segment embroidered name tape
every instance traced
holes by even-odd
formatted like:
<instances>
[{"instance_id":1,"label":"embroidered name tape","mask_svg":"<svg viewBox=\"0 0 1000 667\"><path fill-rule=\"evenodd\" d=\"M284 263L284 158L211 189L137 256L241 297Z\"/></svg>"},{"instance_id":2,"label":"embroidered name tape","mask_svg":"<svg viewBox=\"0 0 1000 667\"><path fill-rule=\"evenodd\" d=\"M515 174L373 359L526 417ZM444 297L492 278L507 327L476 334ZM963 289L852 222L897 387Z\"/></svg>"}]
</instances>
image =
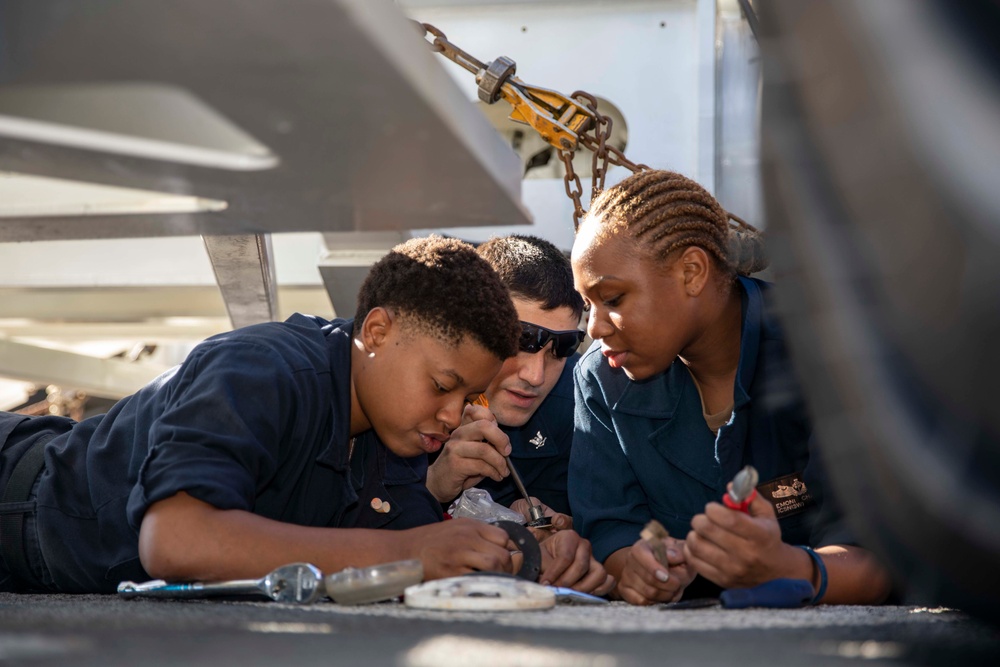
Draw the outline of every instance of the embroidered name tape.
<instances>
[{"instance_id":1,"label":"embroidered name tape","mask_svg":"<svg viewBox=\"0 0 1000 667\"><path fill-rule=\"evenodd\" d=\"M771 503L779 520L783 518L797 514L817 504L806 484L802 480L802 473L798 472L781 477L759 485L757 489L762 496Z\"/></svg>"}]
</instances>

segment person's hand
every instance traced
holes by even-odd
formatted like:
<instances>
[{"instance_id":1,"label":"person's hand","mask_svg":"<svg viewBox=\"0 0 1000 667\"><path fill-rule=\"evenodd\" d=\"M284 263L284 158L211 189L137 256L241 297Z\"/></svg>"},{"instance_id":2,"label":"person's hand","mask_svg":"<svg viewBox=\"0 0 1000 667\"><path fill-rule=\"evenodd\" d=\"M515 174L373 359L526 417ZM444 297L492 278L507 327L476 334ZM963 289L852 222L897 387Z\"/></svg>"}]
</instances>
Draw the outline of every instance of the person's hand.
<instances>
[{"instance_id":1,"label":"person's hand","mask_svg":"<svg viewBox=\"0 0 1000 667\"><path fill-rule=\"evenodd\" d=\"M531 497L532 505L537 505L541 507L543 511L543 515L551 518L552 522L549 531L555 532L565 530L572 529L573 523L572 517L555 511L539 501L536 497ZM519 513L525 518L526 522L533 519L530 512L531 507L524 498L514 501L509 508Z\"/></svg>"},{"instance_id":2,"label":"person's hand","mask_svg":"<svg viewBox=\"0 0 1000 667\"><path fill-rule=\"evenodd\" d=\"M428 468L426 486L438 501L444 503L452 501L466 489L474 486L486 477L501 482L509 473L505 458L511 451L510 439L499 427L492 412L483 406L468 404L463 412L462 425L453 431L435 462Z\"/></svg>"},{"instance_id":3,"label":"person's hand","mask_svg":"<svg viewBox=\"0 0 1000 667\"><path fill-rule=\"evenodd\" d=\"M672 602L680 599L684 590L694 578L695 573L685 560L682 541L669 537L663 540L666 547L668 567L665 567L657 561L650 546L641 538L629 548L625 556L625 561L616 590L618 597L634 605L648 605L660 602Z\"/></svg>"},{"instance_id":4,"label":"person's hand","mask_svg":"<svg viewBox=\"0 0 1000 667\"><path fill-rule=\"evenodd\" d=\"M749 514L729 508L720 503L708 503L705 512L694 517L684 547L686 559L695 571L723 588L752 587L772 579L785 576L796 558L801 557L800 549L782 542L780 528L772 505L758 494L749 506Z\"/></svg>"},{"instance_id":5,"label":"person's hand","mask_svg":"<svg viewBox=\"0 0 1000 667\"><path fill-rule=\"evenodd\" d=\"M571 530L564 530L550 535L540 543L542 554L542 564L539 580L541 584L572 588L575 590L600 596L605 595L613 589L615 582L614 577L607 573L604 567L592 557L590 542Z\"/></svg>"},{"instance_id":6,"label":"person's hand","mask_svg":"<svg viewBox=\"0 0 1000 667\"><path fill-rule=\"evenodd\" d=\"M423 564L425 580L429 580L461 575L474 571L513 572L508 535L503 529L472 519L455 519L399 532L406 541L405 552L412 558L418 558Z\"/></svg>"}]
</instances>

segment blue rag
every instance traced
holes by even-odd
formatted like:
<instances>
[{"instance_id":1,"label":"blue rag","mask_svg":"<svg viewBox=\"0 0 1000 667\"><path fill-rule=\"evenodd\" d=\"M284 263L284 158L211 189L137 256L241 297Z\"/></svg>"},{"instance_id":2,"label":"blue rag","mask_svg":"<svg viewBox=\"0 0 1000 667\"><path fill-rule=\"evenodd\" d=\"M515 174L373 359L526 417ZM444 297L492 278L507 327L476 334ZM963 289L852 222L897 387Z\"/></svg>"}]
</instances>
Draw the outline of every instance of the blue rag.
<instances>
[{"instance_id":1,"label":"blue rag","mask_svg":"<svg viewBox=\"0 0 1000 667\"><path fill-rule=\"evenodd\" d=\"M772 580L751 588L736 588L723 591L720 596L720 600L723 607L733 609L752 607L781 608L798 608L806 605L813 599L814 591L811 583L805 579L780 578Z\"/></svg>"}]
</instances>

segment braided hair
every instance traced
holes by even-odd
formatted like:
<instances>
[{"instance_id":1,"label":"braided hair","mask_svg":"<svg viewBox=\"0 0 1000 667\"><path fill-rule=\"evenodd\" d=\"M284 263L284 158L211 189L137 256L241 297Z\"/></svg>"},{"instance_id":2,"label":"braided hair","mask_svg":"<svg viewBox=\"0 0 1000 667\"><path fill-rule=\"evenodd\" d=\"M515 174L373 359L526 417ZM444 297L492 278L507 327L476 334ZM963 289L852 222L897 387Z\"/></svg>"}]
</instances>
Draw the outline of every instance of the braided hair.
<instances>
[{"instance_id":1,"label":"braided hair","mask_svg":"<svg viewBox=\"0 0 1000 667\"><path fill-rule=\"evenodd\" d=\"M662 170L645 170L636 173L604 191L594 199L587 216L599 225L598 238L607 238L626 232L657 259L666 260L673 251L691 246L698 246L710 253L726 274L748 275L762 270L768 266L761 234L756 228L724 210L715 198L698 183L678 173Z\"/></svg>"}]
</instances>

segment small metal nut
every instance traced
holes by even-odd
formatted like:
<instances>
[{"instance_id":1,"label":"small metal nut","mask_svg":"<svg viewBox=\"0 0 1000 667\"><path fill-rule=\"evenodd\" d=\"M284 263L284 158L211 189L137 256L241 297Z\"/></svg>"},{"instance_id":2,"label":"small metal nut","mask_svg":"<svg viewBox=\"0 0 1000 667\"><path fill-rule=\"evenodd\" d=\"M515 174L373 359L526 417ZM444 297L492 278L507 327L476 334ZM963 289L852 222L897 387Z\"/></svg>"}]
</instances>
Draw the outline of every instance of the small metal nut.
<instances>
[{"instance_id":1,"label":"small metal nut","mask_svg":"<svg viewBox=\"0 0 1000 667\"><path fill-rule=\"evenodd\" d=\"M487 70L482 70L477 74L478 90L478 96L480 100L488 104L493 104L500 98L502 86L506 80L516 72L516 63L507 56L499 56L487 66Z\"/></svg>"}]
</instances>

